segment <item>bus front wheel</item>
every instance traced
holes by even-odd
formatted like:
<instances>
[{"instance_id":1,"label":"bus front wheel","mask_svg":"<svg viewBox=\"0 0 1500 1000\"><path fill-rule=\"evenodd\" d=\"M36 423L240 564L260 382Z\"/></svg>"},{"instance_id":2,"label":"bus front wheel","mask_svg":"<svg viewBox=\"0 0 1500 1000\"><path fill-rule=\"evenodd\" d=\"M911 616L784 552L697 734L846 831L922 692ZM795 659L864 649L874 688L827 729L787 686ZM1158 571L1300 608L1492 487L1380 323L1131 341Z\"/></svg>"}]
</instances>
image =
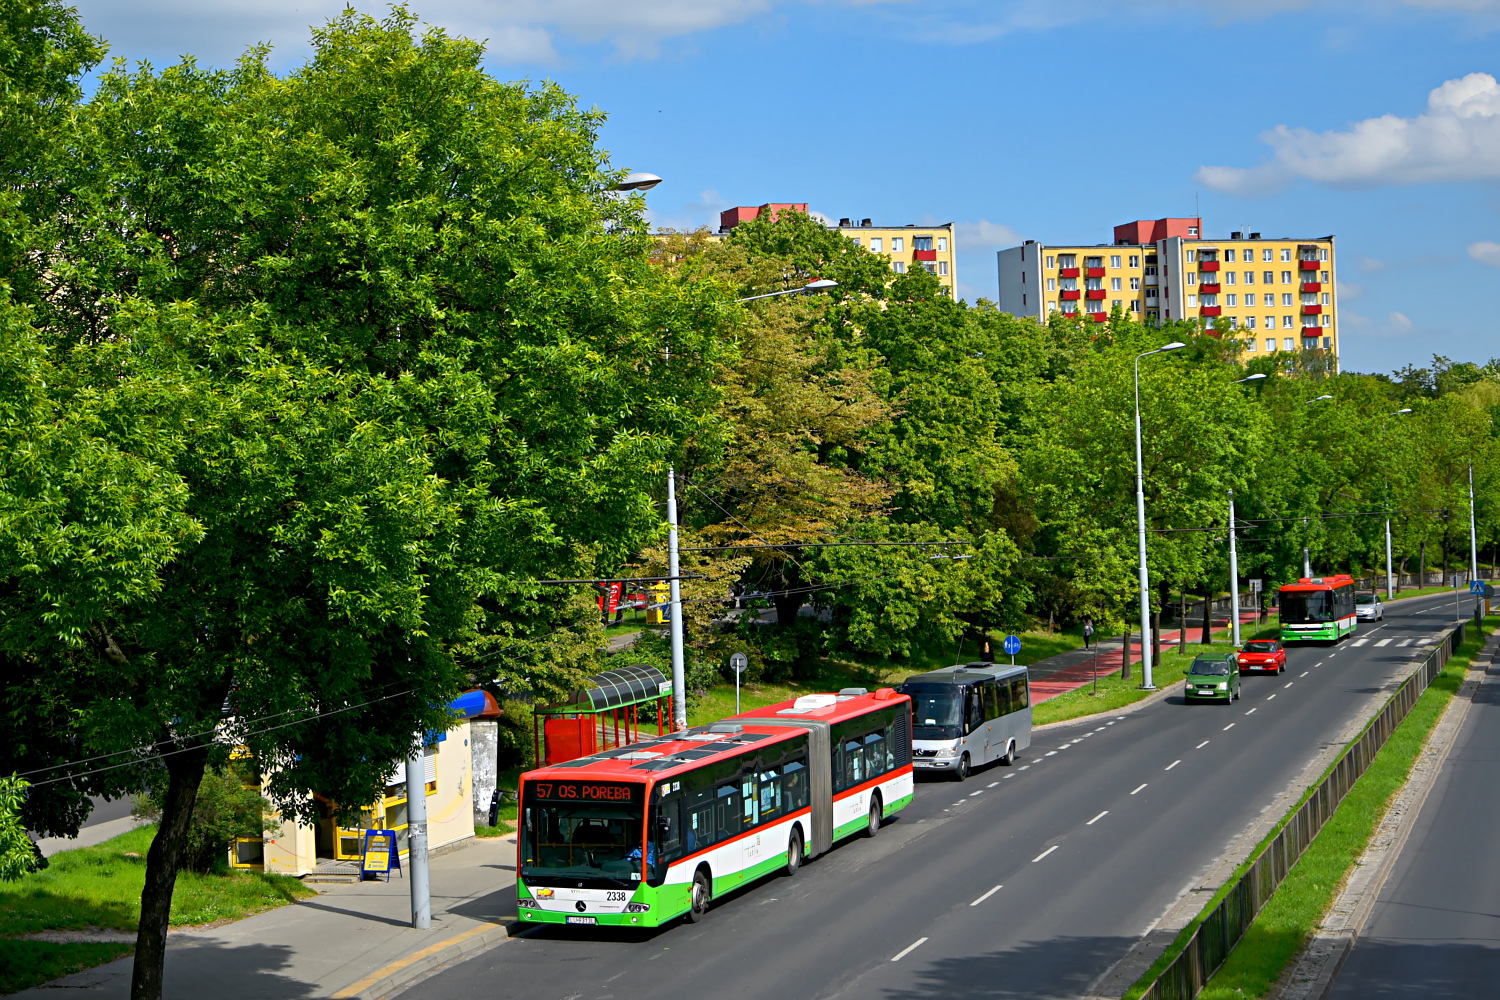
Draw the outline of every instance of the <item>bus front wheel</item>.
<instances>
[{"instance_id":1,"label":"bus front wheel","mask_svg":"<svg viewBox=\"0 0 1500 1000\"><path fill-rule=\"evenodd\" d=\"M970 757L968 753L964 752L961 756L953 773L954 779L959 782L963 782L969 776L971 768Z\"/></svg>"},{"instance_id":2,"label":"bus front wheel","mask_svg":"<svg viewBox=\"0 0 1500 1000\"><path fill-rule=\"evenodd\" d=\"M789 877L795 876L803 863L803 840L800 828L794 827L789 840L785 873Z\"/></svg>"},{"instance_id":3,"label":"bus front wheel","mask_svg":"<svg viewBox=\"0 0 1500 1000\"><path fill-rule=\"evenodd\" d=\"M709 876L705 870L700 868L694 875L690 908L686 916L687 922L694 923L701 921L708 910L711 900L711 884Z\"/></svg>"}]
</instances>

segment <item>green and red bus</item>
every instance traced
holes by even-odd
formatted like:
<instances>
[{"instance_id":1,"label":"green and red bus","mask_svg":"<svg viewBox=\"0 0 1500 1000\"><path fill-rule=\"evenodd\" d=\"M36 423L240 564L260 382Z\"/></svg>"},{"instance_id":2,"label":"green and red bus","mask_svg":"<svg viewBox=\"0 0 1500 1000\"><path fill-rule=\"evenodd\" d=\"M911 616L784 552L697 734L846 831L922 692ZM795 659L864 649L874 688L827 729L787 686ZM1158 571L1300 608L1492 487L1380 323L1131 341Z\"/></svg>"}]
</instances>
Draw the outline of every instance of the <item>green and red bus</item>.
<instances>
[{"instance_id":1,"label":"green and red bus","mask_svg":"<svg viewBox=\"0 0 1500 1000\"><path fill-rule=\"evenodd\" d=\"M1337 641L1357 630L1354 580L1349 574L1304 578L1279 588L1278 603L1282 641L1305 640Z\"/></svg>"},{"instance_id":2,"label":"green and red bus","mask_svg":"<svg viewBox=\"0 0 1500 1000\"><path fill-rule=\"evenodd\" d=\"M810 695L702 726L530 771L521 776L517 876L519 915L522 922L653 927L683 916L700 920L714 897L776 871L795 874L803 861L829 850L836 841L860 832L874 837L882 822L912 800L910 698L891 689L847 688L837 694Z\"/></svg>"}]
</instances>

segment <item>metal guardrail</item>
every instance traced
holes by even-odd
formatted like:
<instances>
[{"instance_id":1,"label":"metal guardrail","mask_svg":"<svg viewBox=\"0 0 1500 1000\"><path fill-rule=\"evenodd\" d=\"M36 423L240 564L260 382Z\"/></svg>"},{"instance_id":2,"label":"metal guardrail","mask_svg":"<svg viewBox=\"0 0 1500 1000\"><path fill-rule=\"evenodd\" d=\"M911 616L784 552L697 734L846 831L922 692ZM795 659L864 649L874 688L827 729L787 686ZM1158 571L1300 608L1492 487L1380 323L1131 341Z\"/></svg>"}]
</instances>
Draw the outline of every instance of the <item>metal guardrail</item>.
<instances>
[{"instance_id":1,"label":"metal guardrail","mask_svg":"<svg viewBox=\"0 0 1500 1000\"><path fill-rule=\"evenodd\" d=\"M1260 911L1394 731L1464 639L1466 622L1453 626L1419 668L1407 678L1362 733L1346 749L1329 772L1217 906L1204 918L1182 951L1141 994L1141 1000L1193 1000L1225 961Z\"/></svg>"}]
</instances>

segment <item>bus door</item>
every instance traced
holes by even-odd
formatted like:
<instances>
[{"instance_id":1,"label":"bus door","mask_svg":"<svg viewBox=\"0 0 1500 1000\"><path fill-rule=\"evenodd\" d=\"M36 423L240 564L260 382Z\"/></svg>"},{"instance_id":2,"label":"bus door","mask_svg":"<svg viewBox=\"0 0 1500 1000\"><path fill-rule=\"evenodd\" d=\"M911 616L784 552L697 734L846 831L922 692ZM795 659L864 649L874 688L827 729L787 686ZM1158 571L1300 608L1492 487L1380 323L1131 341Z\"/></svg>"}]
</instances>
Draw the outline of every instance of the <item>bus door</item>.
<instances>
[{"instance_id":1,"label":"bus door","mask_svg":"<svg viewBox=\"0 0 1500 1000\"><path fill-rule=\"evenodd\" d=\"M971 758L975 763L988 759L988 725L985 717L983 693L983 681L964 686L963 692L964 718L964 748L969 751Z\"/></svg>"}]
</instances>

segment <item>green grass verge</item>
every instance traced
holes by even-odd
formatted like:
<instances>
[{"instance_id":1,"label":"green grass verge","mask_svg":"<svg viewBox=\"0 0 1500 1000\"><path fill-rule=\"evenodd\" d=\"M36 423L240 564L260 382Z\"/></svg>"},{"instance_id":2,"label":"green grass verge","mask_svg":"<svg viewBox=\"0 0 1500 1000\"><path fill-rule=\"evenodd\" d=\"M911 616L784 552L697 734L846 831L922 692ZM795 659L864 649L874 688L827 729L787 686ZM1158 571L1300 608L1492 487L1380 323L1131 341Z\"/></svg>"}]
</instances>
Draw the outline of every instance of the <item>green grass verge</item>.
<instances>
[{"instance_id":1,"label":"green grass verge","mask_svg":"<svg viewBox=\"0 0 1500 1000\"><path fill-rule=\"evenodd\" d=\"M139 901L144 882L145 856L156 828L147 825L95 846L61 851L49 857L49 867L12 883L0 883L0 992L10 993L130 953L131 946L80 942L52 943L4 939L46 930L135 930L139 919ZM316 893L297 879L286 876L234 870L223 875L182 872L177 877L170 919L172 925L196 925L243 918Z\"/></svg>"},{"instance_id":2,"label":"green grass verge","mask_svg":"<svg viewBox=\"0 0 1500 1000\"><path fill-rule=\"evenodd\" d=\"M1200 1000L1238 1000L1265 995L1316 927L1356 859L1363 851L1392 798L1404 782L1431 729L1462 682L1473 655L1482 647L1483 640L1471 633L1407 715L1257 917L1227 961L1200 995ZM1125 995L1124 1000L1135 1000L1182 949L1205 915L1212 911L1311 793L1310 789L1257 847L1250 860L1240 866L1140 980ZM1486 630L1500 626L1500 615L1485 619Z\"/></svg>"}]
</instances>

